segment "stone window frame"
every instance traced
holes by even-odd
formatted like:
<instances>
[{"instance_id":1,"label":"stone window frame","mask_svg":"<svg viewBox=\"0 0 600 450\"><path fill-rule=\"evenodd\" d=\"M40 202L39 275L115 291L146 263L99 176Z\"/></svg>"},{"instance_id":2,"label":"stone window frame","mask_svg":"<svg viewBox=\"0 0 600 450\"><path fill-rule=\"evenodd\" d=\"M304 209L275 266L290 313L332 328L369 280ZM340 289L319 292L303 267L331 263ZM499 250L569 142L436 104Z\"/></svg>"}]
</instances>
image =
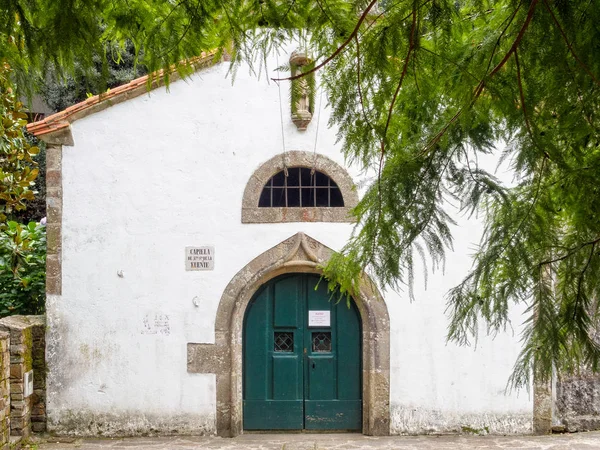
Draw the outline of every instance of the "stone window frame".
<instances>
[{"instance_id":1,"label":"stone window frame","mask_svg":"<svg viewBox=\"0 0 600 450\"><path fill-rule=\"evenodd\" d=\"M263 163L252 175L246 185L243 196L242 205L242 223L272 223L295 222L338 222L353 223L356 219L351 215L351 211L358 203L358 194L353 180L344 168L326 156L304 151L291 151L276 156ZM336 183L340 190L344 203L344 207L259 207L259 198L264 187L273 176L282 171L286 168L296 167L312 168L326 175Z\"/></svg>"}]
</instances>

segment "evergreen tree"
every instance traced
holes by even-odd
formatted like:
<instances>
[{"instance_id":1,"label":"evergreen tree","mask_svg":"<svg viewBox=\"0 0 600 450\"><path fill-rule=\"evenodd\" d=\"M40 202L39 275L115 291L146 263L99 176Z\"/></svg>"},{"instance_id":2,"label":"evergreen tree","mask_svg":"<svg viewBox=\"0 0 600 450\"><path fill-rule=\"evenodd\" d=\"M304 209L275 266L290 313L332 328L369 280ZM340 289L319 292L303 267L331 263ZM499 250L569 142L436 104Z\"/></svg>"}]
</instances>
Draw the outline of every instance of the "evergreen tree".
<instances>
[{"instance_id":1,"label":"evergreen tree","mask_svg":"<svg viewBox=\"0 0 600 450\"><path fill-rule=\"evenodd\" d=\"M307 44L328 94L346 158L376 172L377 178L355 210L358 225L350 242L325 268L325 274L349 294L355 293L360 272L367 269L386 287L410 286L416 261L420 256L439 266L452 242L449 199L467 213L483 216L486 229L471 272L448 295L449 339L465 344L477 334L481 321L491 333L505 328L511 303L527 304L527 319L522 351L512 379L516 386L527 384L531 373L547 379L554 366L569 373L585 363L598 372L600 347L595 339L600 283L600 162L599 110L600 68L600 6L597 0L389 0L385 2L354 0L202 0L173 2L135 1L90 2L83 6L66 0L21 2L13 0L4 3L11 20L1 25L0 34L14 37L19 51L0 49L0 55L25 74L41 68L45 57L68 69L77 54L85 67L93 67L93 51L100 55L108 43L123 43L126 38L145 51L143 62L149 70L168 66L212 48L229 49L235 61L248 60L303 29L307 34ZM511 163L517 182L508 187L477 165L478 155L494 153L498 142L507 143L502 157ZM100 33L95 24L99 16L105 26Z\"/></svg>"},{"instance_id":2,"label":"evergreen tree","mask_svg":"<svg viewBox=\"0 0 600 450\"><path fill-rule=\"evenodd\" d=\"M48 67L40 84L37 89L46 104L53 110L57 112L84 100L89 96L98 94L104 91L127 83L147 73L145 66L135 60L144 54L138 54L131 42L127 41L123 47L113 48L112 55L104 67L103 58L99 55L94 56L94 66L90 68L81 64L76 60L72 74L64 74L62 70L52 65Z\"/></svg>"}]
</instances>

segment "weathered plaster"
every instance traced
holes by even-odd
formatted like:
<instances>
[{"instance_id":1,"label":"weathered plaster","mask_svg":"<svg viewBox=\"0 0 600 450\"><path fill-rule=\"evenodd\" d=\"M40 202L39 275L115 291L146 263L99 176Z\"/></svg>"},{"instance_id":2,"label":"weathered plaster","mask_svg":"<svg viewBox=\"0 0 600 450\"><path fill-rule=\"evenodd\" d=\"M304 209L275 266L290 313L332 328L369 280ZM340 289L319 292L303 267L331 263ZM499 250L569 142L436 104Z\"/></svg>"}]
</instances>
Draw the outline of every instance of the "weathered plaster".
<instances>
[{"instance_id":1,"label":"weathered plaster","mask_svg":"<svg viewBox=\"0 0 600 450\"><path fill-rule=\"evenodd\" d=\"M102 111L107 108L147 93L151 90L165 85L167 79L171 82L179 80L187 71L180 71L181 67L171 66L168 76L163 69L133 80L106 92L93 96L62 111L51 115L40 121L34 122L27 125L28 131L49 144L58 145L74 146L74 141L70 125L74 121ZM188 59L185 63L189 69L196 71L208 67L217 62L214 58L214 52L204 53L200 56ZM228 54L223 54L223 61L229 61Z\"/></svg>"},{"instance_id":2,"label":"weathered plaster","mask_svg":"<svg viewBox=\"0 0 600 450\"><path fill-rule=\"evenodd\" d=\"M165 415L153 413L144 413L136 409L120 411L113 413L104 413L91 410L79 409L65 411L56 421L52 415L48 419L48 427L56 434L70 436L142 436L155 435L159 436L178 435L212 435L214 428L214 416L210 415L171 414Z\"/></svg>"},{"instance_id":3,"label":"weathered plaster","mask_svg":"<svg viewBox=\"0 0 600 450\"><path fill-rule=\"evenodd\" d=\"M484 412L478 413L470 413L423 408L418 406L407 406L393 405L391 410L392 434L406 434L410 435L427 434L462 433L485 434L519 434L530 433L532 424L531 414L521 413Z\"/></svg>"},{"instance_id":4,"label":"weathered plaster","mask_svg":"<svg viewBox=\"0 0 600 450\"><path fill-rule=\"evenodd\" d=\"M326 156L312 152L300 151L290 151L273 157L260 166L249 179L245 189L242 201L242 223L270 223L293 222L354 222L355 218L351 214L351 210L358 204L358 194L353 181L345 169ZM258 208L259 198L264 186L272 176L283 170L286 167L299 167L312 168L325 174L335 181L341 191L344 202L344 207L284 207Z\"/></svg>"},{"instance_id":5,"label":"weathered plaster","mask_svg":"<svg viewBox=\"0 0 600 450\"><path fill-rule=\"evenodd\" d=\"M301 232L260 255L239 271L226 288L219 305L215 327L216 344L188 344L188 372L217 373L217 433L222 436L236 436L242 432L242 337L244 316L247 305L258 288L269 280L283 273L320 273L319 267L327 261L332 254L332 250ZM360 290L355 300L361 315L363 334L363 433L371 435L389 435L389 319L385 303L372 282L364 275Z\"/></svg>"}]
</instances>

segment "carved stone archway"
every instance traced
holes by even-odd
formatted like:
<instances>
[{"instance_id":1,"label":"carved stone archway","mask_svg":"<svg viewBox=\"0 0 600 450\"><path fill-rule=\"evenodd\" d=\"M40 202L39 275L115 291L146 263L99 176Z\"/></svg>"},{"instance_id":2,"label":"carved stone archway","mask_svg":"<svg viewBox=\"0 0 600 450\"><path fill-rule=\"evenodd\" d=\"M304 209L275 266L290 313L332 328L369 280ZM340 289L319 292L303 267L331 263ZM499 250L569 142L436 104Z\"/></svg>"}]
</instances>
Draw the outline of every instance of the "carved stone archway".
<instances>
[{"instance_id":1,"label":"carved stone archway","mask_svg":"<svg viewBox=\"0 0 600 450\"><path fill-rule=\"evenodd\" d=\"M225 289L218 308L215 326L215 344L202 344L188 343L187 368L190 373L216 373L217 400L216 423L218 436L232 437L242 433L242 335L245 310L253 295L264 283L283 273L320 273L319 267L331 257L332 250L303 233L298 233L258 256L236 274ZM364 274L359 293L354 299L359 310L362 322L363 368L363 433L369 435L389 435L390 423L389 398L390 386L390 357L389 318L385 302L372 281Z\"/></svg>"}]
</instances>

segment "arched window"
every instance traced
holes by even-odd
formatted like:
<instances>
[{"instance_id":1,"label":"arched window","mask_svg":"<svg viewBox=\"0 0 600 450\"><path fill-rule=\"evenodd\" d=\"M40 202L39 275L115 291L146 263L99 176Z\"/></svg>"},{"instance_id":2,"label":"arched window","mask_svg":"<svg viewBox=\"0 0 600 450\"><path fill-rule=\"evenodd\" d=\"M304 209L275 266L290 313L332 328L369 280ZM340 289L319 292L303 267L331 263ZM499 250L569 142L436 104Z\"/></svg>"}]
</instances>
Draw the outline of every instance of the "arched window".
<instances>
[{"instance_id":1,"label":"arched window","mask_svg":"<svg viewBox=\"0 0 600 450\"><path fill-rule=\"evenodd\" d=\"M324 173L303 167L287 168L287 177L285 170L279 172L269 179L262 191L258 203L258 207L344 207L344 202L342 194L336 183Z\"/></svg>"},{"instance_id":2,"label":"arched window","mask_svg":"<svg viewBox=\"0 0 600 450\"><path fill-rule=\"evenodd\" d=\"M320 222L355 222L350 210L358 204L358 195L352 180L344 168L325 156L310 152L290 151L272 158L261 165L249 179L244 192L242 203L242 223Z\"/></svg>"}]
</instances>

